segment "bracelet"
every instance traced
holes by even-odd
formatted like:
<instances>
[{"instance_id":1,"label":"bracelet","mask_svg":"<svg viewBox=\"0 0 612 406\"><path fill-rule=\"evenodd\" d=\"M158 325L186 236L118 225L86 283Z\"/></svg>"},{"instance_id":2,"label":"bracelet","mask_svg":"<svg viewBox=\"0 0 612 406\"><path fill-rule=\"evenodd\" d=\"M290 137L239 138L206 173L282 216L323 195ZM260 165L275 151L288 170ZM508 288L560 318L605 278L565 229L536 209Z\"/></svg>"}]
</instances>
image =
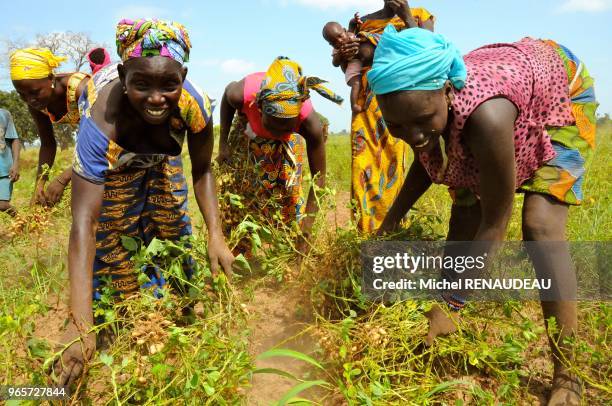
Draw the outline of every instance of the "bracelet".
<instances>
[{"instance_id":1,"label":"bracelet","mask_svg":"<svg viewBox=\"0 0 612 406\"><path fill-rule=\"evenodd\" d=\"M57 180L56 181L65 187L67 186L67 182L65 183L62 182L59 177L55 179Z\"/></svg>"},{"instance_id":2,"label":"bracelet","mask_svg":"<svg viewBox=\"0 0 612 406\"><path fill-rule=\"evenodd\" d=\"M453 293L448 292L444 292L440 294L442 298L447 304L450 309L457 312L465 307L466 300L458 295Z\"/></svg>"}]
</instances>

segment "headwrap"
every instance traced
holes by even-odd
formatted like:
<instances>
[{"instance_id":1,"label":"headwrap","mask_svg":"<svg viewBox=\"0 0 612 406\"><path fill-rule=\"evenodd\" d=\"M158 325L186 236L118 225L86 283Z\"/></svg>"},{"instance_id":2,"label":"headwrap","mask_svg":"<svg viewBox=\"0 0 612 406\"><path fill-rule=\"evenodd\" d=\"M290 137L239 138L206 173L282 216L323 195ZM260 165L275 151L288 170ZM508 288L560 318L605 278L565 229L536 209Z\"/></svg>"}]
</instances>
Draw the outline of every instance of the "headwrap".
<instances>
[{"instance_id":1,"label":"headwrap","mask_svg":"<svg viewBox=\"0 0 612 406\"><path fill-rule=\"evenodd\" d=\"M271 65L267 71L257 96L257 103L260 104L263 113L272 116L282 118L293 118L299 115L303 102L309 98L309 89L313 89L322 96L338 104L342 103L343 99L325 86L322 84L327 82L317 77L311 77L303 76L301 66L296 62L285 57L278 57Z\"/></svg>"},{"instance_id":2,"label":"headwrap","mask_svg":"<svg viewBox=\"0 0 612 406\"><path fill-rule=\"evenodd\" d=\"M10 74L11 80L15 81L29 79L43 79L54 73L54 69L58 67L60 63L67 59L66 57L61 57L54 55L48 48L26 48L16 50L10 54Z\"/></svg>"},{"instance_id":3,"label":"headwrap","mask_svg":"<svg viewBox=\"0 0 612 406\"><path fill-rule=\"evenodd\" d=\"M127 19L123 19L118 23L116 31L116 37L117 53L123 61L132 58L151 56L162 56L171 58L182 64L188 61L191 45L188 34L184 26L179 23L173 22L168 22L155 19L150 20L144 19L133 20Z\"/></svg>"},{"instance_id":4,"label":"headwrap","mask_svg":"<svg viewBox=\"0 0 612 406\"><path fill-rule=\"evenodd\" d=\"M93 74L97 73L101 69L111 63L110 55L106 49L101 47L99 48L94 48L88 52L87 57L89 64ZM92 60L92 53L97 52L102 52L104 57L102 63L97 63Z\"/></svg>"},{"instance_id":5,"label":"headwrap","mask_svg":"<svg viewBox=\"0 0 612 406\"><path fill-rule=\"evenodd\" d=\"M373 64L366 76L374 94L384 94L396 91L407 90L436 90L442 88L447 80L451 81L455 88L460 89L464 86L467 73L464 61L458 49L442 35L418 28L411 28L399 32L392 26L387 26L375 51Z\"/></svg>"}]
</instances>

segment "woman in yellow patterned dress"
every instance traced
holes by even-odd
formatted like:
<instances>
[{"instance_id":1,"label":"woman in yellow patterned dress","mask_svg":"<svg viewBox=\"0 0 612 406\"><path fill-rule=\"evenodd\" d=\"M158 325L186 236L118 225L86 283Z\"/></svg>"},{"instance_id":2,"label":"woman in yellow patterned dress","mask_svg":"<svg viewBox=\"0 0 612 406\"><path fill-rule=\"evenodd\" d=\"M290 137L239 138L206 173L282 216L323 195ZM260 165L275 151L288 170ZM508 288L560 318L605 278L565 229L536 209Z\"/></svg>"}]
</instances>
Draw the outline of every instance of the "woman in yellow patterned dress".
<instances>
[{"instance_id":1,"label":"woman in yellow patterned dress","mask_svg":"<svg viewBox=\"0 0 612 406\"><path fill-rule=\"evenodd\" d=\"M34 199L37 203L45 205L53 205L60 200L65 189L71 178L71 168L67 168L47 185L48 176L42 172L43 165L53 166L55 158L57 144L52 124L66 124L75 125L79 123L80 117L78 109L78 100L90 77L87 73L79 72L55 74L54 70L67 58L55 56L50 50L43 48L26 48L17 50L11 54L10 61L11 78L14 86L19 95L27 104L31 115L36 125L41 142Z\"/></svg>"},{"instance_id":2,"label":"woman in yellow patterned dress","mask_svg":"<svg viewBox=\"0 0 612 406\"><path fill-rule=\"evenodd\" d=\"M383 9L363 17L357 27L354 19L349 25L349 29L356 29L360 37L367 39L359 47L359 55L363 64L361 93L358 101L363 111L353 115L351 126L352 162L351 194L356 207L356 213L359 229L364 232L373 232L378 229L398 194L407 172L406 161L407 148L406 144L390 136L383 119L376 99L367 81L366 73L370 69L375 48L385 27L389 24L401 29L407 26L406 20L410 19L409 23L433 31L434 17L424 8L409 8L404 0L385 1Z\"/></svg>"}]
</instances>

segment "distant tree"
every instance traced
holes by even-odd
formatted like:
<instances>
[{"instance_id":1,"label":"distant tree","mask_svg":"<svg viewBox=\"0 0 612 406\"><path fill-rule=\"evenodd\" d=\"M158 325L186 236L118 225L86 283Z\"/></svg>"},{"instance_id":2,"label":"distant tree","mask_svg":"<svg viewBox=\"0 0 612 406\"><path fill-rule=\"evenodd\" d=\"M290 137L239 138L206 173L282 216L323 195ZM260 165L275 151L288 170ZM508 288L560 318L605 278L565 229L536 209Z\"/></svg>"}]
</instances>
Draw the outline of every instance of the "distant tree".
<instances>
[{"instance_id":1,"label":"distant tree","mask_svg":"<svg viewBox=\"0 0 612 406\"><path fill-rule=\"evenodd\" d=\"M0 91L0 107L9 111L13 118L17 132L22 141L26 143L32 143L37 137L37 130L27 107L26 103L22 101L16 91Z\"/></svg>"},{"instance_id":2,"label":"distant tree","mask_svg":"<svg viewBox=\"0 0 612 406\"><path fill-rule=\"evenodd\" d=\"M609 114L608 113L604 113L606 114L600 115L597 119L597 124L598 126L607 125L611 123L611 119Z\"/></svg>"},{"instance_id":3,"label":"distant tree","mask_svg":"<svg viewBox=\"0 0 612 406\"><path fill-rule=\"evenodd\" d=\"M68 124L54 124L54 134L58 145L61 150L67 149L69 147L75 144L75 137L78 127L74 125Z\"/></svg>"},{"instance_id":4,"label":"distant tree","mask_svg":"<svg viewBox=\"0 0 612 406\"><path fill-rule=\"evenodd\" d=\"M98 47L108 47L104 44L99 44L93 41L87 33L66 31L68 32L55 32L44 34L37 34L34 40L29 42L19 39L4 39L3 44L2 61L5 66L8 62L8 57L11 52L16 49L26 47L44 47L49 49L54 53L61 56L65 56L69 58L70 70L78 71L85 67L87 63L86 55L92 49Z\"/></svg>"},{"instance_id":5,"label":"distant tree","mask_svg":"<svg viewBox=\"0 0 612 406\"><path fill-rule=\"evenodd\" d=\"M75 71L81 70L87 63L86 54L92 49L99 46L89 37L88 33L66 31L68 32L56 32L42 35L41 33L36 36L35 45L39 47L45 47L50 49L54 53L67 56L72 64Z\"/></svg>"}]
</instances>

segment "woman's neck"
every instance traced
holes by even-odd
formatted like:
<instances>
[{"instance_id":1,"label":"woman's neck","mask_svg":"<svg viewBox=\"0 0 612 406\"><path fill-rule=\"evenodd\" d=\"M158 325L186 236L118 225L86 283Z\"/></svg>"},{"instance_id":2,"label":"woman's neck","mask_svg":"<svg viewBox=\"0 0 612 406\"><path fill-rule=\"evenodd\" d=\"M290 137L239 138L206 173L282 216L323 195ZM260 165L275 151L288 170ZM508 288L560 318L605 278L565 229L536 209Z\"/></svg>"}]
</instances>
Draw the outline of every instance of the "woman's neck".
<instances>
[{"instance_id":1,"label":"woman's neck","mask_svg":"<svg viewBox=\"0 0 612 406\"><path fill-rule=\"evenodd\" d=\"M55 116L58 116L66 112L66 96L67 88L63 83L61 77L54 77L54 87L52 95L51 100L47 108L47 110Z\"/></svg>"}]
</instances>

